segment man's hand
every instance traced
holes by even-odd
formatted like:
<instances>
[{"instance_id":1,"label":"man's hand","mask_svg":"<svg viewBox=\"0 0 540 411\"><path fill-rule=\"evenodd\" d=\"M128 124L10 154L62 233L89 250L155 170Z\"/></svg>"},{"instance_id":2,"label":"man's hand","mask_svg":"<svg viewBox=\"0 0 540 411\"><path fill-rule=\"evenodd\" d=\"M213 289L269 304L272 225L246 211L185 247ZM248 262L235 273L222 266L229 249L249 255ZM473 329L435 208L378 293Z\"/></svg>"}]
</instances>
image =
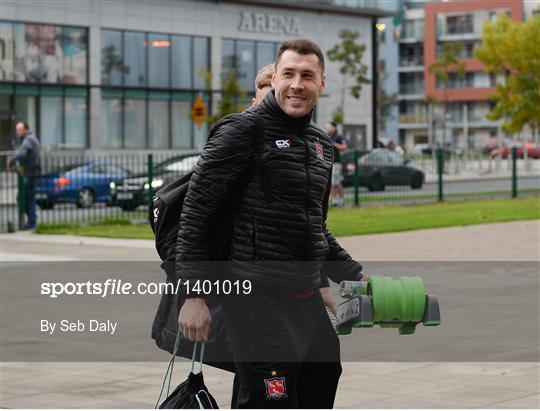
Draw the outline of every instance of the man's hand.
<instances>
[{"instance_id":1,"label":"man's hand","mask_svg":"<svg viewBox=\"0 0 540 411\"><path fill-rule=\"evenodd\" d=\"M186 299L179 313L178 322L179 328L185 338L191 341L203 342L207 341L212 318L204 299L200 298L191 298Z\"/></svg>"},{"instance_id":2,"label":"man's hand","mask_svg":"<svg viewBox=\"0 0 540 411\"><path fill-rule=\"evenodd\" d=\"M321 294L323 301L325 305L331 312L335 317L337 313L337 300L332 291L331 287L324 287L319 290Z\"/></svg>"},{"instance_id":3,"label":"man's hand","mask_svg":"<svg viewBox=\"0 0 540 411\"><path fill-rule=\"evenodd\" d=\"M358 274L358 281L363 281L367 282L368 280L368 276L364 273L361 271Z\"/></svg>"}]
</instances>

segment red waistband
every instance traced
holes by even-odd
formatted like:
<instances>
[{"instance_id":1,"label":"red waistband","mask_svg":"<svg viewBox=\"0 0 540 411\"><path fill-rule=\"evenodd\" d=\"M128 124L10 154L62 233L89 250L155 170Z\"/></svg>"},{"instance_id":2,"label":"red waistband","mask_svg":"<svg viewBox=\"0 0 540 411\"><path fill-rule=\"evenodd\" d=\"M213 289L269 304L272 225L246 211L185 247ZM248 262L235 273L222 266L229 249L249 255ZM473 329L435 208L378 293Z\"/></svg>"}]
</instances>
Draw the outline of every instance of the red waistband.
<instances>
[{"instance_id":1,"label":"red waistband","mask_svg":"<svg viewBox=\"0 0 540 411\"><path fill-rule=\"evenodd\" d=\"M287 293L287 296L294 299L303 299L311 297L316 294L314 290L308 290L310 291L291 293Z\"/></svg>"}]
</instances>

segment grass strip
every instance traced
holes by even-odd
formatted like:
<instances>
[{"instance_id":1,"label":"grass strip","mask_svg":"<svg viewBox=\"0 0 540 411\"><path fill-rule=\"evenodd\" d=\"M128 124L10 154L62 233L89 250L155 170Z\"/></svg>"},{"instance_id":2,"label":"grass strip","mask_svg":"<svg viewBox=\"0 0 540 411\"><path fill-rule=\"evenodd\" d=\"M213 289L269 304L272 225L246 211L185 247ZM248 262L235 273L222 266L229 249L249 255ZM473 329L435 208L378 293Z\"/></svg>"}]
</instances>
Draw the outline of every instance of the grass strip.
<instances>
[{"instance_id":1,"label":"grass strip","mask_svg":"<svg viewBox=\"0 0 540 411\"><path fill-rule=\"evenodd\" d=\"M335 236L344 236L394 232L422 229L480 224L521 220L540 219L540 196L531 198L467 201L431 204L403 206L376 206L340 209L330 209L327 225ZM126 219L108 220L99 224L78 225L68 224L40 224L37 229L38 234L67 234L100 237L116 238L153 239L153 234L148 224L135 224Z\"/></svg>"}]
</instances>

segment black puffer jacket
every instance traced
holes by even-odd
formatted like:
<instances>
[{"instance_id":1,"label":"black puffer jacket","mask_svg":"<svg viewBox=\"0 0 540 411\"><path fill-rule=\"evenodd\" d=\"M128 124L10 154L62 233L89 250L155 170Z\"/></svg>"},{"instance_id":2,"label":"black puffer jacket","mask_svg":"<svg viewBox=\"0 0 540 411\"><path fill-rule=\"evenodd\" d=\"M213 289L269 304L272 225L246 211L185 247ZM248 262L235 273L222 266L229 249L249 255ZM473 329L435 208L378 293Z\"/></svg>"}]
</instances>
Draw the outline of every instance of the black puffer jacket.
<instances>
[{"instance_id":1,"label":"black puffer jacket","mask_svg":"<svg viewBox=\"0 0 540 411\"><path fill-rule=\"evenodd\" d=\"M291 118L282 111L271 91L259 106L247 110L222 125L205 147L191 180L182 211L176 254L176 278L195 280L208 278L204 269L194 268L193 261L209 260L212 228L224 216L220 213L239 179L245 175L254 161L256 117L263 119L265 128L264 147L260 156L263 172L255 171L246 188L235 219L230 255L234 276L251 280L253 284L282 288L293 292L319 288L322 273L336 282L356 278L362 267L341 247L327 228L325 223L330 189L333 154L332 144L327 134L311 122L311 114L301 118Z\"/></svg>"}]
</instances>

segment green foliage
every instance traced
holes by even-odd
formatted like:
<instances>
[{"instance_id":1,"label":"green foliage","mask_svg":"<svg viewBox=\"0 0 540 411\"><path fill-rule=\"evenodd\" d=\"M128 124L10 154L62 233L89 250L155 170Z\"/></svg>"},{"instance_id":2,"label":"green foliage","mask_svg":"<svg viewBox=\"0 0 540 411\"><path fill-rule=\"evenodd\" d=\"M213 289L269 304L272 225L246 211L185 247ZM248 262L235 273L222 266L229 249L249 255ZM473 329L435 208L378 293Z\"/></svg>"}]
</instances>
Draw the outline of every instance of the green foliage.
<instances>
[{"instance_id":1,"label":"green foliage","mask_svg":"<svg viewBox=\"0 0 540 411\"><path fill-rule=\"evenodd\" d=\"M334 112L334 121L339 124L343 124L345 107L345 96L348 90L351 96L356 99L360 98L362 88L363 84L367 84L371 82L367 77L369 67L361 62L366 48L366 44L357 43L357 40L360 36L358 32L344 29L339 32L340 42L326 52L330 61L340 63L340 72L342 76L341 98L341 102ZM348 86L348 79L352 79L352 84Z\"/></svg>"},{"instance_id":2,"label":"green foliage","mask_svg":"<svg viewBox=\"0 0 540 411\"><path fill-rule=\"evenodd\" d=\"M487 21L484 25L484 29L482 37L482 46L475 50L475 55L485 66L487 72L497 75L505 75L504 83L496 85L496 92L491 97L496 101L496 105L488 117L492 120L504 119L502 126L507 133L515 133L520 132L526 124L535 129L540 129L540 16L536 16L525 22L514 21L504 13L500 13L495 22Z\"/></svg>"},{"instance_id":3,"label":"green foliage","mask_svg":"<svg viewBox=\"0 0 540 411\"><path fill-rule=\"evenodd\" d=\"M388 78L388 74L385 70L381 70L379 73L378 108L377 106L378 112L377 118L378 122L378 128L382 131L385 127L385 123L386 119L390 116L390 112L393 106L395 106L398 102L398 93L388 94L385 89L384 85Z\"/></svg>"},{"instance_id":4,"label":"green foliage","mask_svg":"<svg viewBox=\"0 0 540 411\"><path fill-rule=\"evenodd\" d=\"M344 120L343 115L343 110L341 106L338 106L334 111L332 116L332 120L337 124L343 124Z\"/></svg>"},{"instance_id":5,"label":"green foliage","mask_svg":"<svg viewBox=\"0 0 540 411\"><path fill-rule=\"evenodd\" d=\"M451 73L456 73L461 79L465 74L465 64L459 60L459 56L464 46L463 42L446 42L448 43L443 43L440 55L438 59L428 67L428 71L435 76L438 80L442 82L445 88L447 87L449 82Z\"/></svg>"},{"instance_id":6,"label":"green foliage","mask_svg":"<svg viewBox=\"0 0 540 411\"><path fill-rule=\"evenodd\" d=\"M245 108L245 103L241 101L247 96L247 92L240 87L237 74L231 70L227 75L222 78L222 89L221 98L218 102L217 107L217 112L211 116L208 116L206 121L210 126L226 115L243 111ZM198 73L204 78L207 89L211 89L212 77L212 73L203 67Z\"/></svg>"}]
</instances>

